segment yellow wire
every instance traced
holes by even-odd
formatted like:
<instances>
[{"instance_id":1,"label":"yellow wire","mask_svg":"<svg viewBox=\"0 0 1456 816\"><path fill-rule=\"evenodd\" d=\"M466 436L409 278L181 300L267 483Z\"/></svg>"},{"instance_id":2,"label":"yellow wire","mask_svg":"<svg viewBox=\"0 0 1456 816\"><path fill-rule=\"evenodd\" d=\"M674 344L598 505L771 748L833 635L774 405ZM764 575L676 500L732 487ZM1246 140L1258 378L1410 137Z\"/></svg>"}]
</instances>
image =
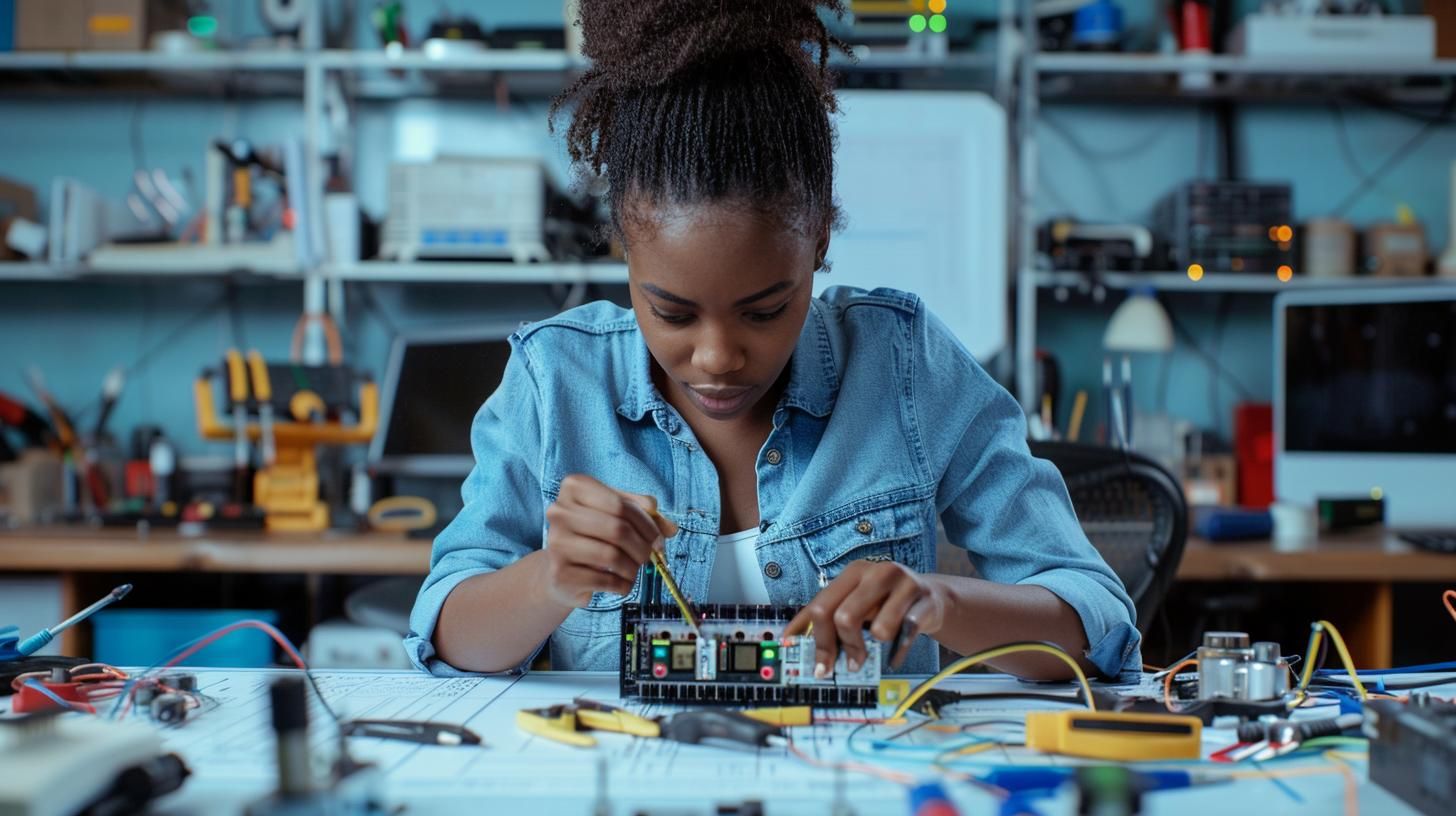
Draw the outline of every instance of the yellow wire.
<instances>
[{"instance_id":1,"label":"yellow wire","mask_svg":"<svg viewBox=\"0 0 1456 816\"><path fill-rule=\"evenodd\" d=\"M1062 649L1047 643L1024 642L994 647L957 660L918 686L901 702L890 716L896 718L904 716L920 698L946 678L982 662L1006 655L1027 652L1039 652L1055 656L1070 666L1082 688L1088 709L1096 711L1092 689L1088 680L1075 659Z\"/></svg>"},{"instance_id":2,"label":"yellow wire","mask_svg":"<svg viewBox=\"0 0 1456 816\"><path fill-rule=\"evenodd\" d=\"M1307 689L1312 679L1319 647L1326 631L1335 645L1338 654L1361 700L1368 699L1369 695L1359 676L1356 668L1342 637L1333 624L1325 620L1321 620L1311 625L1311 637L1305 657L1305 663L1298 690L1302 692Z\"/></svg>"}]
</instances>

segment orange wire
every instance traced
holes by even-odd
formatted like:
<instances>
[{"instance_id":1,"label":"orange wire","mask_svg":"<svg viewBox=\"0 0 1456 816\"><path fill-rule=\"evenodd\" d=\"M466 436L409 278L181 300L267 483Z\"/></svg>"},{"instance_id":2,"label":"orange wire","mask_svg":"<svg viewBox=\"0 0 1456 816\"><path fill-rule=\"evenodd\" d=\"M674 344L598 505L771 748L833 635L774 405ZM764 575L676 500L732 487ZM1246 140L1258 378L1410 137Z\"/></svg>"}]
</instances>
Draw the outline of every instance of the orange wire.
<instances>
[{"instance_id":1,"label":"orange wire","mask_svg":"<svg viewBox=\"0 0 1456 816\"><path fill-rule=\"evenodd\" d=\"M914 783L915 778L910 775L887 770L870 765L857 763L836 763L823 761L808 755L799 749L790 738L787 744L787 748L792 755L812 766L827 769L842 769L846 771L863 773L869 775L904 786L908 786Z\"/></svg>"},{"instance_id":2,"label":"orange wire","mask_svg":"<svg viewBox=\"0 0 1456 816\"><path fill-rule=\"evenodd\" d=\"M1456 619L1456 590L1445 590L1442 596L1443 603L1448 612L1455 621Z\"/></svg>"},{"instance_id":3,"label":"orange wire","mask_svg":"<svg viewBox=\"0 0 1456 816\"><path fill-rule=\"evenodd\" d=\"M1197 666L1198 662L1197 659L1187 659L1177 664L1167 671L1164 680L1164 684L1163 701L1166 708L1171 712L1176 712L1181 709L1175 707L1171 698L1171 685L1174 678L1180 670L1189 665Z\"/></svg>"}]
</instances>

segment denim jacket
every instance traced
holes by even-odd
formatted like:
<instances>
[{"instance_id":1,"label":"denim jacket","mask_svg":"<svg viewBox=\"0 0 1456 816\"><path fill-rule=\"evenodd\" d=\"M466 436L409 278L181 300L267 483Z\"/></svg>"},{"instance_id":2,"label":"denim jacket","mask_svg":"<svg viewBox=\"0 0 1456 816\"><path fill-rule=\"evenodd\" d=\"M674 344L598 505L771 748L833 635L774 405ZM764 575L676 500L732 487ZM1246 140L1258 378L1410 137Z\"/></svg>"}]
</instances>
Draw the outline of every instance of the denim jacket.
<instances>
[{"instance_id":1,"label":"denim jacket","mask_svg":"<svg viewBox=\"0 0 1456 816\"><path fill-rule=\"evenodd\" d=\"M1054 465L1029 455L1022 410L915 295L893 290L833 287L814 300L790 364L790 376L756 463L760 524L757 557L772 604L803 605L854 560L892 560L925 574L937 570L937 516L949 541L966 552L979 577L1000 583L1043 585L1081 615L1092 661L1106 677L1141 666L1133 606L1121 582L1086 539L1074 515L1064 483ZM513 352L500 385L475 417L471 433L476 465L463 484L464 509L434 541L430 570L413 608L406 648L413 663L438 676L462 674L437 656L432 641L443 601L462 580L504 567L544 545L546 511L567 474L584 473L620 490L653 496L681 531L666 542L668 563L687 597L706 599L720 531L719 520L718 474L688 425L653 385L647 349L632 311L599 301L524 327L511 336ZM597 592L586 607L572 611L549 639L552 667L567 670L616 670L621 606L641 596L640 580L627 597ZM923 674L937 669L936 644L922 635L902 670ZM478 622L481 627L511 625L508 619Z\"/></svg>"}]
</instances>

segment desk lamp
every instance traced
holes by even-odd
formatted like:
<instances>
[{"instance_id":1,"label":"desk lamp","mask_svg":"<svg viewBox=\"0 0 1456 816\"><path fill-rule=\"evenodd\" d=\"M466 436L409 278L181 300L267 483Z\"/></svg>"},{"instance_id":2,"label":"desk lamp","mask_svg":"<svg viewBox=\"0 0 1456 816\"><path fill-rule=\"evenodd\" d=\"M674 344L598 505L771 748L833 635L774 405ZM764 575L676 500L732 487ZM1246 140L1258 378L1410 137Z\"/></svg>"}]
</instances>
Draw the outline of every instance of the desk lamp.
<instances>
[{"instance_id":1,"label":"desk lamp","mask_svg":"<svg viewBox=\"0 0 1456 816\"><path fill-rule=\"evenodd\" d=\"M1103 357L1103 383L1107 401L1109 442L1119 448L1130 448L1132 443L1131 353L1154 353L1165 354L1171 352L1174 342L1171 320L1157 299L1151 286L1134 288L1114 312L1104 333L1103 344L1105 351L1115 354L1121 353L1119 380L1114 382L1113 354Z\"/></svg>"}]
</instances>

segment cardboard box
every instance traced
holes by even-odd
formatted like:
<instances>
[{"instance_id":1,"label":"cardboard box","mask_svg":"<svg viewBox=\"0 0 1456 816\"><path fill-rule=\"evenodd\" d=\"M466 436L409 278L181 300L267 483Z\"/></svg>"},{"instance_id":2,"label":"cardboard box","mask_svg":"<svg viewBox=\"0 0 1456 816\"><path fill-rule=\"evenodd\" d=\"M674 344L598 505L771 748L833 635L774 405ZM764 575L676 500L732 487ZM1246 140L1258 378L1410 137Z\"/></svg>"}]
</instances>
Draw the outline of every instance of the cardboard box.
<instances>
[{"instance_id":1,"label":"cardboard box","mask_svg":"<svg viewBox=\"0 0 1456 816\"><path fill-rule=\"evenodd\" d=\"M147 43L147 0L86 0L86 47L90 50L115 51L128 51L145 50Z\"/></svg>"},{"instance_id":2,"label":"cardboard box","mask_svg":"<svg viewBox=\"0 0 1456 816\"><path fill-rule=\"evenodd\" d=\"M17 50L48 51L97 50L104 51L138 51L147 48L149 32L148 0L15 0L15 46Z\"/></svg>"},{"instance_id":3,"label":"cardboard box","mask_svg":"<svg viewBox=\"0 0 1456 816\"><path fill-rule=\"evenodd\" d=\"M61 51L80 50L86 47L86 24L87 0L15 0L15 49L23 51Z\"/></svg>"},{"instance_id":4,"label":"cardboard box","mask_svg":"<svg viewBox=\"0 0 1456 816\"><path fill-rule=\"evenodd\" d=\"M1441 59L1456 58L1456 4L1448 0L1427 0L1425 4L1425 13L1433 19L1436 30L1436 56Z\"/></svg>"}]
</instances>

